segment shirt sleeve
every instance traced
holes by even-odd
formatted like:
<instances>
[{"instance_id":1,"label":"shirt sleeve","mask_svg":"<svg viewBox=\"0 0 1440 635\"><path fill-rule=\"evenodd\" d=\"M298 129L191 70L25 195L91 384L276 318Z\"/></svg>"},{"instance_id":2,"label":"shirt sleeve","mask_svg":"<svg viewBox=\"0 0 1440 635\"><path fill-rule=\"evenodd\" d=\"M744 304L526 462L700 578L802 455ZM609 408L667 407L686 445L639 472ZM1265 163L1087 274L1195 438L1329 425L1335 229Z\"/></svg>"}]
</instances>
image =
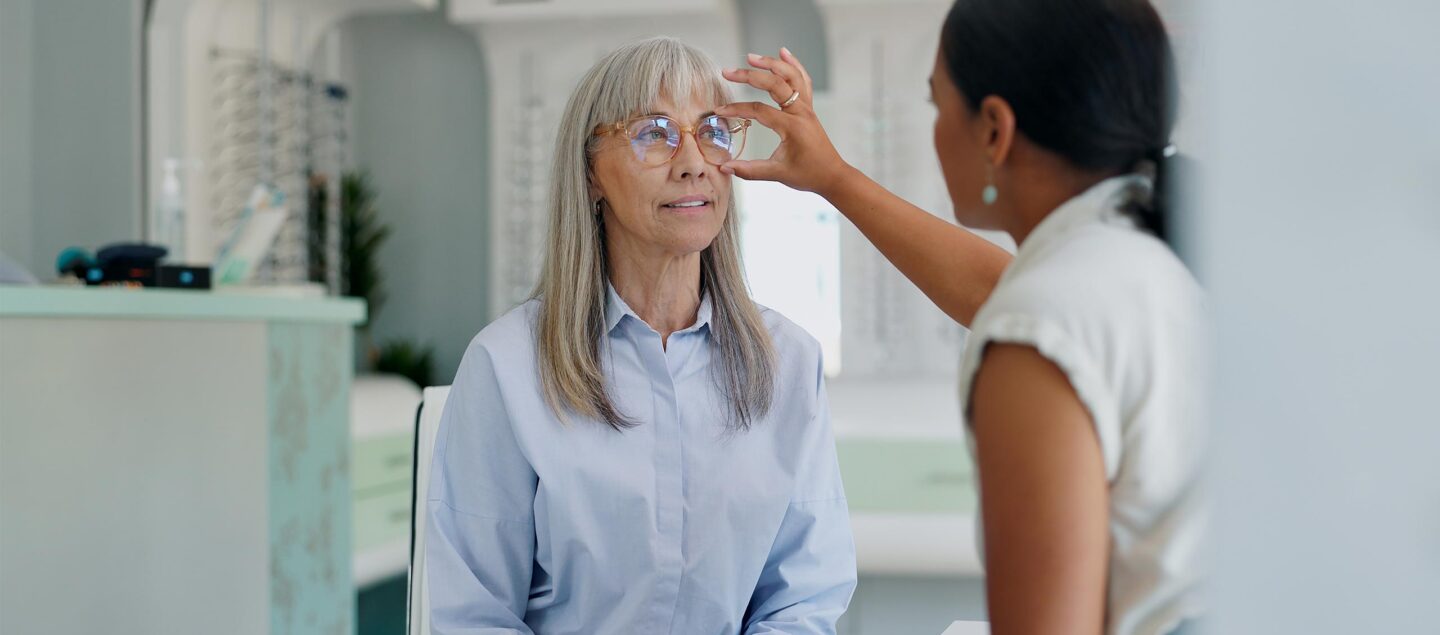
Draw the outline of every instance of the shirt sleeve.
<instances>
[{"instance_id":1,"label":"shirt sleeve","mask_svg":"<svg viewBox=\"0 0 1440 635\"><path fill-rule=\"evenodd\" d=\"M529 635L533 632L524 622L532 576L535 541L533 506L538 478L522 452L503 402L493 361L483 345L473 343L463 358L439 425L427 501L428 515L426 551L431 631L434 635Z\"/></svg>"},{"instance_id":2,"label":"shirt sleeve","mask_svg":"<svg viewBox=\"0 0 1440 635\"><path fill-rule=\"evenodd\" d=\"M817 368L817 409L808 431L808 457L797 472L798 492L788 507L751 599L746 618L745 635L763 635L834 634L838 620L846 610L858 581L853 536L836 454L822 372Z\"/></svg>"},{"instance_id":3,"label":"shirt sleeve","mask_svg":"<svg viewBox=\"0 0 1440 635\"><path fill-rule=\"evenodd\" d=\"M985 347L993 343L1030 346L1060 369L1090 416L1100 444L1107 481L1113 481L1117 476L1122 456L1122 434L1118 406L1119 401L1102 371L1103 367L1092 345L1083 336L1077 337L1074 333L1081 330L1060 320L1048 318L1035 313L1007 312L996 314L973 332L966 346L974 347L974 355L968 351L961 375L967 434L968 435L973 384L983 360Z\"/></svg>"}]
</instances>

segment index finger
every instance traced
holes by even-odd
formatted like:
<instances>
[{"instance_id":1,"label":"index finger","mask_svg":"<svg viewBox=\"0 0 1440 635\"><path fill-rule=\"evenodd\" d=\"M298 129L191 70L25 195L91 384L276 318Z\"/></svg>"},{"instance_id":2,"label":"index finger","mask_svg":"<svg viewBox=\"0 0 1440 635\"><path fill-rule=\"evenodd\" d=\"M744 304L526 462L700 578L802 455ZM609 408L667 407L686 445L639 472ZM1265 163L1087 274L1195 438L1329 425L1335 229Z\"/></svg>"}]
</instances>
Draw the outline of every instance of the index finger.
<instances>
[{"instance_id":1,"label":"index finger","mask_svg":"<svg viewBox=\"0 0 1440 635\"><path fill-rule=\"evenodd\" d=\"M721 106L715 109L716 114L722 116L735 116L757 120L763 125L779 133L785 126L785 113L776 107L758 102L737 102Z\"/></svg>"}]
</instances>

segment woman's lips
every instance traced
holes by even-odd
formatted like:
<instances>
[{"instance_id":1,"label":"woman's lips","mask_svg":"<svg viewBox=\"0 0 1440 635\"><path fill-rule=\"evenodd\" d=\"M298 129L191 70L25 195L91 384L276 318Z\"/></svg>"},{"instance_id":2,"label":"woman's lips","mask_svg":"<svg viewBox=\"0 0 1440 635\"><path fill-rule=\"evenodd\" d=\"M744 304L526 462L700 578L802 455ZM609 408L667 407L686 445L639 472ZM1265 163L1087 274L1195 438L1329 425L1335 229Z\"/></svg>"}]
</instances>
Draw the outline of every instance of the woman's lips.
<instances>
[{"instance_id":1,"label":"woman's lips","mask_svg":"<svg viewBox=\"0 0 1440 635\"><path fill-rule=\"evenodd\" d=\"M692 213L709 210L712 206L711 202L708 198L701 196L695 195L681 198L662 205L664 208L681 213Z\"/></svg>"}]
</instances>

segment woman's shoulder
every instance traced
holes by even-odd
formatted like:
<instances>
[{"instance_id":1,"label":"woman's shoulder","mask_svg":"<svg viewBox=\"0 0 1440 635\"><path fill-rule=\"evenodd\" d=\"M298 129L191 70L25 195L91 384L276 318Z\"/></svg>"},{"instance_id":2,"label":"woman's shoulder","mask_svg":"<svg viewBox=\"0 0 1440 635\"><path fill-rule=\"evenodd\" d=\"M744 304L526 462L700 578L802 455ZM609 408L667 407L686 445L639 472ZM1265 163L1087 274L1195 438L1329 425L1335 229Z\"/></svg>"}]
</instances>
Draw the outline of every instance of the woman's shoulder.
<instances>
[{"instance_id":1,"label":"woman's shoulder","mask_svg":"<svg viewBox=\"0 0 1440 635\"><path fill-rule=\"evenodd\" d=\"M471 340L466 352L467 357L473 353L483 352L489 359L510 362L517 362L534 356L535 328L538 317L540 301L536 299L531 299L511 309L481 329Z\"/></svg>"},{"instance_id":2,"label":"woman's shoulder","mask_svg":"<svg viewBox=\"0 0 1440 635\"><path fill-rule=\"evenodd\" d=\"M812 401L798 395L817 395L824 380L824 365L821 344L809 332L776 310L757 304L762 319L770 335L775 354L774 374L778 393L787 395L786 399L798 406L803 404L806 412L813 411L814 405Z\"/></svg>"},{"instance_id":3,"label":"woman's shoulder","mask_svg":"<svg viewBox=\"0 0 1440 635\"><path fill-rule=\"evenodd\" d=\"M1169 246L1151 235L1124 227L1098 224L1074 233L1070 238L1028 258L1017 260L1014 270L1006 275L987 303L988 314L1019 314L1042 318L1064 318L1068 321L1091 320L1112 324L1148 313L1142 309L1160 304L1179 309L1198 308L1203 295L1198 282Z\"/></svg>"},{"instance_id":4,"label":"woman's shoulder","mask_svg":"<svg viewBox=\"0 0 1440 635\"><path fill-rule=\"evenodd\" d=\"M821 357L821 348L818 340L803 328L775 309L756 303L761 318L770 336L778 357L783 360L793 360L805 366L819 364Z\"/></svg>"}]
</instances>

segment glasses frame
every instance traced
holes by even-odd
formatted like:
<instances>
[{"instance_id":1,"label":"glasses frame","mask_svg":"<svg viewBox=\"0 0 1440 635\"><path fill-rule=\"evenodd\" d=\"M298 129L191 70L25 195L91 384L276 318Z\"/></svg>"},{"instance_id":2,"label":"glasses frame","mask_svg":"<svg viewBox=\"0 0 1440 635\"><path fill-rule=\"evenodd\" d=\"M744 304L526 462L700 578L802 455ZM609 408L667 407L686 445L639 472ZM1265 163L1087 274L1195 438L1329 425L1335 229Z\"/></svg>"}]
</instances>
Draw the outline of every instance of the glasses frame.
<instances>
[{"instance_id":1,"label":"glasses frame","mask_svg":"<svg viewBox=\"0 0 1440 635\"><path fill-rule=\"evenodd\" d=\"M680 131L682 141L673 147L669 156L662 162L653 165L636 156L642 164L652 167L666 166L677 155L687 136L693 139L698 149L702 146L697 134L701 126L700 122L690 125L680 125L678 121L666 115L642 115L609 124L597 126L593 132L593 136L605 136L618 133L632 143L636 140L629 131L629 125L638 121L650 119L664 119L676 124ZM747 140L747 132L752 123L750 119L743 118L721 117L727 119L739 121L738 127L729 129L732 136L739 132L740 144L738 149L732 153L732 160L737 159L743 151ZM707 164L718 166L724 164L711 161L702 150L700 154ZM700 121L720 115L711 114L702 117Z\"/></svg>"}]
</instances>

